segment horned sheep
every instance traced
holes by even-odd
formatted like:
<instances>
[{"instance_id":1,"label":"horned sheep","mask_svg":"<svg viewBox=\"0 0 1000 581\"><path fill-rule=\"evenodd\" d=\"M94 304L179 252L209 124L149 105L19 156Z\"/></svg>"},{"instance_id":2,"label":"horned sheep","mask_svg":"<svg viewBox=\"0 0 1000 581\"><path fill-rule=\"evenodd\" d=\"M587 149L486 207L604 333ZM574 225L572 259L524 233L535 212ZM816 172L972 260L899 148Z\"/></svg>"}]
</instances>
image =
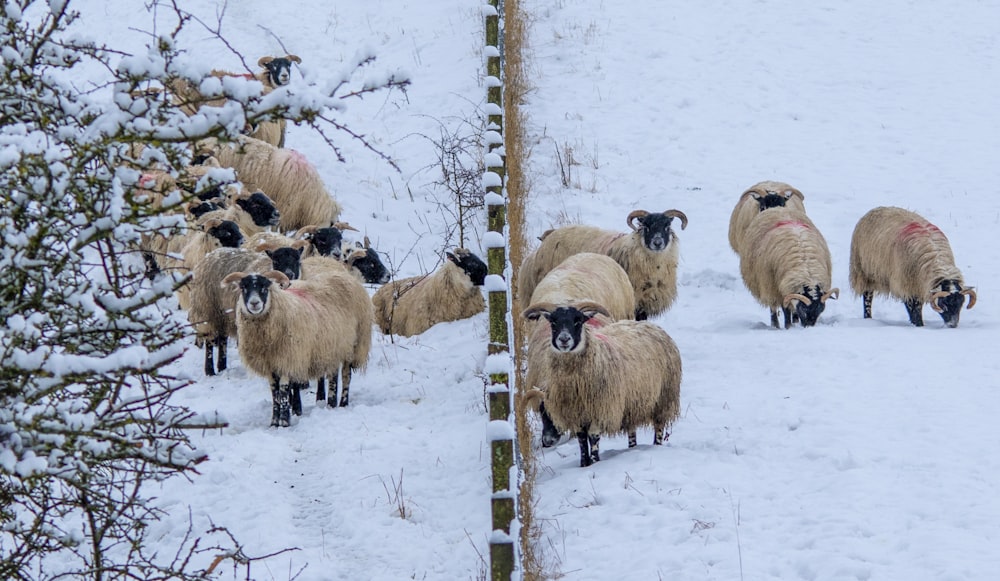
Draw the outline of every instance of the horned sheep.
<instances>
[{"instance_id":1,"label":"horned sheep","mask_svg":"<svg viewBox=\"0 0 1000 581\"><path fill-rule=\"evenodd\" d=\"M729 225L729 242L732 248L737 254L741 253L742 240L750 223L757 214L773 207L789 207L805 212L804 203L804 196L802 192L786 183L774 181L764 181L756 184L743 192L732 212Z\"/></svg>"},{"instance_id":2,"label":"horned sheep","mask_svg":"<svg viewBox=\"0 0 1000 581\"><path fill-rule=\"evenodd\" d=\"M608 255L622 266L628 275L634 290L636 303L635 319L643 320L667 311L676 299L677 268L679 258L678 239L670 224L675 217L681 220L681 229L685 229L689 219L680 210L670 210L660 213L653 213L643 210L635 210L628 215L626 223L633 231L630 235L584 225L570 225L547 231L542 236L540 246L525 258L519 270L518 295L519 301L528 301L537 284L547 273L570 255L582 252L592 252Z\"/></svg>"},{"instance_id":3,"label":"horned sheep","mask_svg":"<svg viewBox=\"0 0 1000 581\"><path fill-rule=\"evenodd\" d=\"M200 154L208 154L218 159L222 166L234 168L240 180L248 187L261 190L273 200L282 215L279 224L282 231L295 230L309 225L328 226L336 222L341 212L341 207L326 188L316 168L300 153L295 150L280 148L253 138L241 136L232 143L221 142L214 138L209 138L199 143L198 150Z\"/></svg>"},{"instance_id":4,"label":"horned sheep","mask_svg":"<svg viewBox=\"0 0 1000 581\"><path fill-rule=\"evenodd\" d=\"M594 302L605 306L611 316L607 322L633 318L635 313L635 295L627 275L619 264L606 255L584 252L569 257L549 272L539 283L532 294L530 304L552 304L558 306L573 306L582 302ZM539 317L530 327L527 332L528 359L538 358L537 351L548 349L551 328L543 318ZM545 409L544 402L540 402L539 411L542 423L542 433L541 442L543 447L551 447L557 443L561 435ZM529 388L538 388L544 391L545 387L539 384L536 366L530 366L527 371L524 382ZM595 315L595 321L604 320L602 315Z\"/></svg>"},{"instance_id":5,"label":"horned sheep","mask_svg":"<svg viewBox=\"0 0 1000 581\"><path fill-rule=\"evenodd\" d=\"M543 316L551 325L550 348L540 351L528 361L529 368L534 366L546 390L541 395L555 425L576 434L580 449L582 467L600 461L599 442L601 434L628 434L628 448L635 447L637 427L652 424L654 431L653 445L662 445L669 428L679 415L682 368L680 353L671 337L660 327L648 321L625 320L606 323L595 321L595 315L611 316L600 304L585 302L572 306L558 306L551 304L534 304L521 314L530 320Z\"/></svg>"},{"instance_id":6,"label":"horned sheep","mask_svg":"<svg viewBox=\"0 0 1000 581\"><path fill-rule=\"evenodd\" d=\"M281 272L270 271L263 274L236 272L227 276L221 284L225 286L238 286L240 290L236 313L238 346L242 361L251 371L270 380L272 392L272 426L289 426L291 413L301 414L301 402L291 398L312 380L340 372L345 394L350 385L352 372L366 368L371 344L372 305L363 286L349 273L332 271L317 273L309 278L291 281Z\"/></svg>"},{"instance_id":7,"label":"horned sheep","mask_svg":"<svg viewBox=\"0 0 1000 581\"><path fill-rule=\"evenodd\" d=\"M408 337L422 333L437 323L459 320L470 317L485 310L485 302L480 288L484 283L488 268L480 258L465 248L457 248L452 252L446 252L446 262L432 273L394 281L378 289L371 298L375 309L375 320L383 334L396 334Z\"/></svg>"},{"instance_id":8,"label":"horned sheep","mask_svg":"<svg viewBox=\"0 0 1000 581\"><path fill-rule=\"evenodd\" d=\"M917 213L897 207L877 207L868 212L860 219L853 232L850 253L850 282L853 292L863 297L863 318L871 318L872 301L875 293L903 300L911 324L923 327L922 308L926 303L942 317L947 327L958 327L961 311L967 297L969 310L976 304L976 293L973 287L966 286L961 272L956 265L950 243L942 231Z\"/></svg>"},{"instance_id":9,"label":"horned sheep","mask_svg":"<svg viewBox=\"0 0 1000 581\"><path fill-rule=\"evenodd\" d=\"M220 248L209 253L193 268L190 286L190 307L188 311L188 319L194 327L196 335L196 344L204 347L204 373L211 376L227 368L227 343L229 337L235 337L237 333L234 311L238 294L235 289L220 286L221 281L232 272L263 272L274 270L281 272L292 280L299 278L301 256L305 243L300 241L298 245L273 248L264 248L260 251L251 251L244 248Z\"/></svg>"},{"instance_id":10,"label":"horned sheep","mask_svg":"<svg viewBox=\"0 0 1000 581\"><path fill-rule=\"evenodd\" d=\"M771 310L771 327L779 328L777 310L783 310L785 329L790 328L795 315L804 327L814 326L828 299L839 297L839 289L831 288L832 268L831 257L826 241L818 229L802 211L784 207L758 213L747 227L743 241L744 245L740 257L740 270L745 285L757 301Z\"/></svg>"}]
</instances>

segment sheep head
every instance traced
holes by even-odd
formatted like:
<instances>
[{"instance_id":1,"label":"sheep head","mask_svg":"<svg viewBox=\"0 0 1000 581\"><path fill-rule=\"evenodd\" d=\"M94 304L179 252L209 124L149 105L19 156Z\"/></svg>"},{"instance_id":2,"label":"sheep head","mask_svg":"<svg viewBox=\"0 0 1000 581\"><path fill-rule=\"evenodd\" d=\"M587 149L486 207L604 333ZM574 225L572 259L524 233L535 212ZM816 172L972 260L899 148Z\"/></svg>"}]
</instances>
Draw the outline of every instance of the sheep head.
<instances>
[{"instance_id":1,"label":"sheep head","mask_svg":"<svg viewBox=\"0 0 1000 581\"><path fill-rule=\"evenodd\" d=\"M365 283L372 284L384 284L390 281L390 274L388 270L382 262L377 251L369 246L362 247L361 244L356 242L355 247L345 252L343 260L349 269L357 270L361 275ZM368 240L366 236L366 245Z\"/></svg>"},{"instance_id":2,"label":"sheep head","mask_svg":"<svg viewBox=\"0 0 1000 581\"><path fill-rule=\"evenodd\" d=\"M970 287L963 289L961 283L956 280L944 280L931 293L928 301L934 311L938 312L948 327L953 328L958 326L960 315L966 296L970 297L967 308L971 309L976 304L976 294L974 289Z\"/></svg>"},{"instance_id":3,"label":"sheep head","mask_svg":"<svg viewBox=\"0 0 1000 581\"><path fill-rule=\"evenodd\" d=\"M263 251L271 258L273 270L282 273L290 280L294 280L300 278L301 264L301 257L303 253L304 247L303 241L298 241L292 246L284 246L276 248L264 248Z\"/></svg>"},{"instance_id":4,"label":"sheep head","mask_svg":"<svg viewBox=\"0 0 1000 581\"><path fill-rule=\"evenodd\" d=\"M681 219L681 230L685 229L688 222L686 215L681 211L673 209L660 213L653 213L643 210L635 210L629 214L626 221L628 226L640 236L644 247L653 252L658 252L666 249L672 240L671 223L673 218ZM634 223L638 220L638 226Z\"/></svg>"},{"instance_id":5,"label":"sheep head","mask_svg":"<svg viewBox=\"0 0 1000 581\"><path fill-rule=\"evenodd\" d=\"M241 195L235 199L235 203L246 212L249 214L253 222L256 226L264 228L278 226L280 219L280 213L273 201L267 195L260 191L256 191L248 196Z\"/></svg>"},{"instance_id":6,"label":"sheep head","mask_svg":"<svg viewBox=\"0 0 1000 581\"><path fill-rule=\"evenodd\" d=\"M203 231L217 239L220 245L224 247L235 248L239 247L243 241L243 236L238 226L235 222L228 220L222 220L217 218L213 218L206 221L202 226Z\"/></svg>"},{"instance_id":7,"label":"sheep head","mask_svg":"<svg viewBox=\"0 0 1000 581\"><path fill-rule=\"evenodd\" d=\"M265 69L269 83L275 87L287 85L291 79L291 69L292 63L301 63L301 59L298 56L289 54L283 57L275 57L267 56L259 58L258 65Z\"/></svg>"},{"instance_id":8,"label":"sheep head","mask_svg":"<svg viewBox=\"0 0 1000 581\"><path fill-rule=\"evenodd\" d=\"M586 349L586 335L584 331L584 326L590 319L599 314L610 317L609 311L602 305L588 301L582 301L573 306L557 306L551 303L543 303L529 306L521 315L529 320L536 320L543 315L550 324L551 332L551 342L550 346L552 350L561 353L581 352Z\"/></svg>"},{"instance_id":9,"label":"sheep head","mask_svg":"<svg viewBox=\"0 0 1000 581\"><path fill-rule=\"evenodd\" d=\"M791 293L783 297L782 305L784 309L793 311L800 321L803 327L815 326L820 314L824 311L826 300L839 298L839 289L835 288L825 292L818 286L813 287L805 285L802 293Z\"/></svg>"},{"instance_id":10,"label":"sheep head","mask_svg":"<svg viewBox=\"0 0 1000 581\"><path fill-rule=\"evenodd\" d=\"M798 197L800 200L804 200L804 195L798 190L783 182L769 181L765 181L755 185L743 193L740 199L740 203L750 197L754 198L758 204L761 212L767 209L775 207L784 207L787 201L794 196Z\"/></svg>"},{"instance_id":11,"label":"sheep head","mask_svg":"<svg viewBox=\"0 0 1000 581\"><path fill-rule=\"evenodd\" d=\"M480 258L465 248L457 248L452 252L446 252L447 259L465 272L472 282L473 286L483 286L488 271L487 266Z\"/></svg>"},{"instance_id":12,"label":"sheep head","mask_svg":"<svg viewBox=\"0 0 1000 581\"><path fill-rule=\"evenodd\" d=\"M272 270L263 274L238 272L231 273L224 278L219 285L225 288L238 288L240 292L240 299L238 303L238 308L245 316L259 316L267 313L271 304L269 299L272 284L277 284L282 290L290 285L290 281L283 273Z\"/></svg>"}]
</instances>

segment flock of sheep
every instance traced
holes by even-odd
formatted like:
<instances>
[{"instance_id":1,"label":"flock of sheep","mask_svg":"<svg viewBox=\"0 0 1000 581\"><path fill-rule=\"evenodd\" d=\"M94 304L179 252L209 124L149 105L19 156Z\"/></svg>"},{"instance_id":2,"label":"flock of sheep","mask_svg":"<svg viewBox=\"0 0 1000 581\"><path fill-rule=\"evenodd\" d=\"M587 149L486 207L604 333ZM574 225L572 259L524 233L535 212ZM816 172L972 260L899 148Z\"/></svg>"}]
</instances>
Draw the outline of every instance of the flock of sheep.
<instances>
[{"instance_id":1,"label":"flock of sheep","mask_svg":"<svg viewBox=\"0 0 1000 581\"><path fill-rule=\"evenodd\" d=\"M540 245L525 258L520 269L517 297L528 326L525 401L541 411L543 446L552 446L564 432L577 435L583 467L598 461L601 434L628 434L628 447L635 447L637 427L652 425L655 445L663 442L680 409L681 358L675 342L662 328L644 320L667 310L675 300L678 245L671 221L679 219L682 230L687 224L686 215L675 209L656 214L637 209L625 219L632 232L627 234L574 224L543 233ZM779 310L786 329L798 322L804 327L815 325L828 300L837 298L840 290L832 287L832 262L825 239L805 211L803 193L788 184L766 180L743 192L730 217L729 242L739 257L742 280L755 299L771 311L771 326L779 329ZM947 327L957 327L962 306L973 307L977 297L974 289L965 285L945 235L925 218L903 208L877 207L863 216L854 230L850 252L850 285L864 301L863 318L871 318L872 299L876 293L904 301L912 325L923 326L922 308L925 303L941 315Z\"/></svg>"},{"instance_id":2,"label":"flock of sheep","mask_svg":"<svg viewBox=\"0 0 1000 581\"><path fill-rule=\"evenodd\" d=\"M432 273L390 282L390 275L366 237L364 244L345 240L344 233L357 230L339 218L343 209L327 189L314 166L301 153L285 147L285 121L273 121L250 127L231 143L211 138L194 144L193 160L182 181L166 170L147 170L137 182L140 193L152 207L169 212L166 201L182 189L193 195L192 201L178 208L178 219L187 222L186 233L178 236L146 235L139 244L150 278L165 270L185 274L176 287L177 300L195 331L196 344L204 348L204 370L207 376L228 368L227 341L235 337L243 365L270 383L272 395L272 426L290 426L291 416L302 414L301 392L315 379L317 400L333 407L348 405L352 372L366 368L375 324L386 334L417 335L437 323L470 317L486 309L481 289L488 269L481 259L462 247L447 253L445 264ZM261 58L258 79L266 93L288 84L295 55ZM223 105L225 100L203 98L198 88L180 80L165 90L187 114L197 114L203 107ZM211 188L213 169L231 168L237 182ZM214 70L207 87L242 75ZM365 285L382 285L371 297Z\"/></svg>"}]
</instances>

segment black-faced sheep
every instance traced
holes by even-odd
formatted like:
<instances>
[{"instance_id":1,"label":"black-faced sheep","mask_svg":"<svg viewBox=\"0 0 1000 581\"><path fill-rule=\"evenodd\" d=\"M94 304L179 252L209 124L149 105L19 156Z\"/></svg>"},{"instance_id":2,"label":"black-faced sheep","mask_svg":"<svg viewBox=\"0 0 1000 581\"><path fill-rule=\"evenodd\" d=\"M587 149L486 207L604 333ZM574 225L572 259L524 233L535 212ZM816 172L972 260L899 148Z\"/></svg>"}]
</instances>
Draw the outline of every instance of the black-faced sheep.
<instances>
[{"instance_id":1,"label":"black-faced sheep","mask_svg":"<svg viewBox=\"0 0 1000 581\"><path fill-rule=\"evenodd\" d=\"M232 143L223 143L213 138L199 142L198 152L211 154L225 167L232 167L246 187L261 190L273 200L281 213L280 226L282 231L295 230L310 225L325 226L334 225L341 212L341 207L328 191L315 167L299 152L289 149L279 148L259 140L247 137L240 137Z\"/></svg>"},{"instance_id":2,"label":"black-faced sheep","mask_svg":"<svg viewBox=\"0 0 1000 581\"><path fill-rule=\"evenodd\" d=\"M349 273L332 271L314 274L311 278L291 281L281 273L271 271L264 274L247 274L239 272L228 275L221 283L226 286L237 285L240 290L237 309L238 346L242 361L251 371L270 380L272 391L272 426L288 426L293 408L292 395L308 385L309 381L340 372L345 391L350 386L352 371L364 369L367 363L371 342L372 309L369 297L363 286Z\"/></svg>"},{"instance_id":3,"label":"black-faced sheep","mask_svg":"<svg viewBox=\"0 0 1000 581\"><path fill-rule=\"evenodd\" d=\"M628 215L626 222L633 231L630 235L583 225L570 225L547 231L541 238L541 245L524 259L519 271L518 301L528 301L539 281L553 268L571 255L581 252L592 252L608 255L621 265L628 275L635 293L636 307L635 319L644 320L668 310L676 298L677 269L679 254L677 237L671 228L673 218L681 219L681 230L687 227L688 219L680 210L670 210L660 213L651 213L644 210L635 210Z\"/></svg>"},{"instance_id":4,"label":"black-faced sheep","mask_svg":"<svg viewBox=\"0 0 1000 581\"><path fill-rule=\"evenodd\" d=\"M243 240L243 236L235 222L227 220L212 219L205 222L195 229L185 234L168 239L167 251L162 260L163 269L185 275L210 252L218 248L234 248L239 247ZM185 285L177 289L175 293L180 308L187 310L190 306L189 287Z\"/></svg>"},{"instance_id":5,"label":"black-faced sheep","mask_svg":"<svg viewBox=\"0 0 1000 581\"><path fill-rule=\"evenodd\" d=\"M797 189L784 182L768 181L763 181L746 190L740 197L732 212L729 225L729 242L735 253L740 254L742 241L746 230L753 218L759 213L773 207L788 207L797 209L805 212L804 203L804 195Z\"/></svg>"},{"instance_id":6,"label":"black-faced sheep","mask_svg":"<svg viewBox=\"0 0 1000 581\"><path fill-rule=\"evenodd\" d=\"M390 279L390 273L381 260L378 251L370 247L367 236L363 247L360 242L356 242L353 246L346 242L342 249L342 259L352 271L356 272L366 284L387 284Z\"/></svg>"},{"instance_id":7,"label":"black-faced sheep","mask_svg":"<svg viewBox=\"0 0 1000 581\"><path fill-rule=\"evenodd\" d=\"M196 332L196 344L204 347L204 370L206 375L211 376L227 368L227 342L229 337L237 334L234 308L239 294L236 289L221 287L220 282L232 272L264 272L275 270L282 273L291 280L299 278L301 256L304 246L267 248L260 252L239 248L222 248L210 252L193 268L190 286L188 317ZM218 353L217 359L213 356L213 351Z\"/></svg>"},{"instance_id":8,"label":"black-faced sheep","mask_svg":"<svg viewBox=\"0 0 1000 581\"><path fill-rule=\"evenodd\" d=\"M607 322L633 318L635 313L635 295L627 275L618 263L606 255L585 252L570 256L547 274L535 288L529 304L550 304L558 306L573 306L587 302L604 305L611 316ZM537 358L537 352L549 348L551 331L546 319L539 317L536 321L529 323L527 334L528 359ZM541 442L543 447L551 447L557 443L561 435L545 409L544 402L540 402L539 411L542 422L542 433ZM539 385L538 368L533 366L528 368L524 383L530 389L537 388L544 391L546 387Z\"/></svg>"},{"instance_id":9,"label":"black-faced sheep","mask_svg":"<svg viewBox=\"0 0 1000 581\"><path fill-rule=\"evenodd\" d=\"M457 248L452 252L446 253L446 262L432 273L394 281L380 288L372 297L375 310L375 321L384 334L396 334L408 337L422 333L437 323L459 320L470 317L485 310L485 302L480 288L484 283L488 268L478 256L463 248Z\"/></svg>"},{"instance_id":10,"label":"black-faced sheep","mask_svg":"<svg viewBox=\"0 0 1000 581\"><path fill-rule=\"evenodd\" d=\"M596 303L581 303L574 307L559 307L549 304L532 305L521 314L530 320L539 317L546 317L551 327L550 347L529 358L528 367L535 366L546 390L542 396L548 412L557 428L575 433L580 447L582 467L599 461L599 439L602 434L627 433L629 448L636 446L637 427L652 424L654 431L653 445L661 445L669 428L679 415L682 368L680 353L671 337L661 328L653 323L628 320L605 323L593 317L598 314L609 316L608 311Z\"/></svg>"},{"instance_id":11,"label":"black-faced sheep","mask_svg":"<svg viewBox=\"0 0 1000 581\"><path fill-rule=\"evenodd\" d=\"M280 220L280 213L272 200L261 191L250 193L242 192L234 196L231 200L231 205L203 215L200 219L202 221L214 218L234 221L246 236L277 226Z\"/></svg>"},{"instance_id":12,"label":"black-faced sheep","mask_svg":"<svg viewBox=\"0 0 1000 581\"><path fill-rule=\"evenodd\" d=\"M875 293L903 300L911 325L923 326L922 308L928 302L934 311L939 313L948 327L957 327L965 300L969 297L968 308L972 308L976 301L976 291L965 285L962 274L956 265L948 239L940 229L915 212L895 207L878 207L865 214L859 221L853 233L850 254L850 283L854 292L863 298L863 318L871 318L872 299Z\"/></svg>"},{"instance_id":13,"label":"black-faced sheep","mask_svg":"<svg viewBox=\"0 0 1000 581\"><path fill-rule=\"evenodd\" d=\"M830 253L824 237L804 212L783 206L758 213L747 227L740 256L741 275L747 288L759 303L771 310L771 327L779 328L777 310L783 310L785 329L790 328L794 314L804 327L813 326L824 309L826 300L839 297L839 289L831 289L832 267Z\"/></svg>"}]
</instances>

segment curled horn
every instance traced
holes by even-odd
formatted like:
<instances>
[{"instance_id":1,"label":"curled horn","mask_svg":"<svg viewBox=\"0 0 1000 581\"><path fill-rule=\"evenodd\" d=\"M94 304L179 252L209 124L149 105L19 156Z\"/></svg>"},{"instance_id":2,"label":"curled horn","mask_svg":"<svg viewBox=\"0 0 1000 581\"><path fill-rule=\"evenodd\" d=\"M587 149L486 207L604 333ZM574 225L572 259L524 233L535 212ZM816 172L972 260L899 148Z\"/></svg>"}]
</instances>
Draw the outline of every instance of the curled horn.
<instances>
[{"instance_id":1,"label":"curled horn","mask_svg":"<svg viewBox=\"0 0 1000 581\"><path fill-rule=\"evenodd\" d=\"M296 55L291 54L287 54L285 57L288 61L294 62L298 64L301 63L301 58Z\"/></svg>"},{"instance_id":2,"label":"curled horn","mask_svg":"<svg viewBox=\"0 0 1000 581\"><path fill-rule=\"evenodd\" d=\"M571 305L576 309L586 314L590 317L600 314L611 319L611 314L602 304L591 301L581 301Z\"/></svg>"},{"instance_id":3,"label":"curled horn","mask_svg":"<svg viewBox=\"0 0 1000 581\"><path fill-rule=\"evenodd\" d=\"M360 231L346 222L333 222L333 226L343 231L347 230L354 231Z\"/></svg>"},{"instance_id":4,"label":"curled horn","mask_svg":"<svg viewBox=\"0 0 1000 581\"><path fill-rule=\"evenodd\" d=\"M203 231L207 231L220 225L223 223L223 220L219 218L212 218L205 221L201 226Z\"/></svg>"},{"instance_id":5,"label":"curled horn","mask_svg":"<svg viewBox=\"0 0 1000 581\"><path fill-rule=\"evenodd\" d=\"M812 304L812 300L804 295L796 293L792 293L787 295L783 299L783 306L787 308L790 304L792 300L798 300L802 302L808 306Z\"/></svg>"},{"instance_id":6,"label":"curled horn","mask_svg":"<svg viewBox=\"0 0 1000 581\"><path fill-rule=\"evenodd\" d=\"M259 66L263 67L267 64L271 62L275 58L272 56L264 56L259 59L258 64Z\"/></svg>"},{"instance_id":7,"label":"curled horn","mask_svg":"<svg viewBox=\"0 0 1000 581\"><path fill-rule=\"evenodd\" d=\"M269 270L261 275L271 280L275 283L279 285L280 288L284 289L290 286L291 282L289 278L283 273L279 271L275 270Z\"/></svg>"},{"instance_id":8,"label":"curled horn","mask_svg":"<svg viewBox=\"0 0 1000 581\"><path fill-rule=\"evenodd\" d=\"M761 197L761 193L753 189L751 189L744 192L740 197L739 203L740 202L749 197L753 197L754 199L758 199Z\"/></svg>"},{"instance_id":9,"label":"curled horn","mask_svg":"<svg viewBox=\"0 0 1000 581\"><path fill-rule=\"evenodd\" d=\"M244 278L247 274L243 272L233 272L225 277L220 284L221 287L226 288Z\"/></svg>"},{"instance_id":10,"label":"curled horn","mask_svg":"<svg viewBox=\"0 0 1000 581\"><path fill-rule=\"evenodd\" d=\"M310 239L315 232L319 227L316 225L308 225L299 229L296 235L297 238L304 240Z\"/></svg>"},{"instance_id":11,"label":"curled horn","mask_svg":"<svg viewBox=\"0 0 1000 581\"><path fill-rule=\"evenodd\" d=\"M947 291L939 291L931 294L929 301L930 305L934 311L940 313L944 311L938 304L938 299L949 296L951 293Z\"/></svg>"},{"instance_id":12,"label":"curled horn","mask_svg":"<svg viewBox=\"0 0 1000 581\"><path fill-rule=\"evenodd\" d=\"M542 315L551 313L557 306L553 303L538 303L540 304L531 305L521 313L521 316L529 320L537 320Z\"/></svg>"},{"instance_id":13,"label":"curled horn","mask_svg":"<svg viewBox=\"0 0 1000 581\"><path fill-rule=\"evenodd\" d=\"M969 303L966 309L971 309L975 305L977 298L976 291L972 288L967 288L960 293L969 296Z\"/></svg>"},{"instance_id":14,"label":"curled horn","mask_svg":"<svg viewBox=\"0 0 1000 581\"><path fill-rule=\"evenodd\" d=\"M682 212L675 209L671 209L662 213L666 216L679 219L681 220L681 229L683 230L687 227L688 220L687 216Z\"/></svg>"},{"instance_id":15,"label":"curled horn","mask_svg":"<svg viewBox=\"0 0 1000 581\"><path fill-rule=\"evenodd\" d=\"M635 210L628 215L627 220L627 225L633 230L637 232L639 228L633 224L635 219L648 215L648 211L642 210Z\"/></svg>"},{"instance_id":16,"label":"curled horn","mask_svg":"<svg viewBox=\"0 0 1000 581\"><path fill-rule=\"evenodd\" d=\"M832 299L836 300L839 299L839 292L840 294L839 288L833 288L825 293L821 296L820 300L825 303L828 299Z\"/></svg>"}]
</instances>

